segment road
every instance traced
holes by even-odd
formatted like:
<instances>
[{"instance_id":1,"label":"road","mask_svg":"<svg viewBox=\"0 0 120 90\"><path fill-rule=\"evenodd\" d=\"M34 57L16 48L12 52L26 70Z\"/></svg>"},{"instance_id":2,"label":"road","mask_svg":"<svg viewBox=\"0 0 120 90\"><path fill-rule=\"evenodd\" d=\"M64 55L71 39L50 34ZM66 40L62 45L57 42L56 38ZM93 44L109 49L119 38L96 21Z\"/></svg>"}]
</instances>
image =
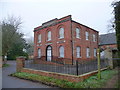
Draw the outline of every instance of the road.
<instances>
[{"instance_id":1,"label":"road","mask_svg":"<svg viewBox=\"0 0 120 90\"><path fill-rule=\"evenodd\" d=\"M40 83L34 82L27 80L20 79L15 77L7 76L10 74L16 72L16 62L14 61L8 61L7 63L11 65L8 67L6 67L2 68L2 88L54 88L49 86L48 86Z\"/></svg>"}]
</instances>

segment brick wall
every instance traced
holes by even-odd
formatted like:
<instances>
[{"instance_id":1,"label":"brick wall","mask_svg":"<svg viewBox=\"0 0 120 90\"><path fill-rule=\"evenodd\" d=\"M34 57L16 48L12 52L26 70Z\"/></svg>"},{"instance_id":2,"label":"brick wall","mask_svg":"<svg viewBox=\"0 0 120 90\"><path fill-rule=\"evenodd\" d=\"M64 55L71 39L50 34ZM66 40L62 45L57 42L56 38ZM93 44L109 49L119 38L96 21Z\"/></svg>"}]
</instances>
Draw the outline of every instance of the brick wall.
<instances>
[{"instance_id":1,"label":"brick wall","mask_svg":"<svg viewBox=\"0 0 120 90\"><path fill-rule=\"evenodd\" d=\"M19 57L17 57L16 60L16 65L17 63L16 68L17 73L18 72L22 71L20 70L23 69L25 61L25 57L21 56Z\"/></svg>"},{"instance_id":2,"label":"brick wall","mask_svg":"<svg viewBox=\"0 0 120 90\"><path fill-rule=\"evenodd\" d=\"M79 82L84 80L85 79L86 79L91 76L96 74L98 71L95 71L91 72L81 75L77 76L73 75L63 74L51 72L48 72L40 70L35 70L24 68L20 70L22 71L20 72L23 72L35 74L45 76L52 77L57 79L66 80L72 82ZM102 69L100 70L105 70L106 68Z\"/></svg>"},{"instance_id":3,"label":"brick wall","mask_svg":"<svg viewBox=\"0 0 120 90\"><path fill-rule=\"evenodd\" d=\"M24 68L25 58L23 57L18 57L17 60L17 64L16 68L17 72L23 72L35 74L45 76L52 77L57 79L66 80L72 82L77 82L82 81L87 78L91 76L92 75L96 74L98 71L95 71L84 74L78 76L74 75L64 74L52 72L49 72L40 70L36 70L32 69ZM105 67L104 69L100 69L102 70L106 69Z\"/></svg>"}]
</instances>

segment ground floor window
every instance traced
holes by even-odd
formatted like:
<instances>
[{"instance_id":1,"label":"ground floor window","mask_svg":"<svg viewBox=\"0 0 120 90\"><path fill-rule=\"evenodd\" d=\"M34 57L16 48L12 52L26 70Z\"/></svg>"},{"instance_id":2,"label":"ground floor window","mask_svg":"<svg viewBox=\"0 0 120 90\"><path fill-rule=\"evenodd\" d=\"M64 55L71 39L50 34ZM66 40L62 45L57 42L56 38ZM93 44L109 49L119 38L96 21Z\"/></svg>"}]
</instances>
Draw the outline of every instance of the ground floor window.
<instances>
[{"instance_id":1,"label":"ground floor window","mask_svg":"<svg viewBox=\"0 0 120 90\"><path fill-rule=\"evenodd\" d=\"M59 48L59 57L62 57L63 59L64 55L64 48L65 47L61 46Z\"/></svg>"},{"instance_id":2,"label":"ground floor window","mask_svg":"<svg viewBox=\"0 0 120 90\"><path fill-rule=\"evenodd\" d=\"M41 56L41 49L39 47L38 52L38 58L42 57Z\"/></svg>"},{"instance_id":3,"label":"ground floor window","mask_svg":"<svg viewBox=\"0 0 120 90\"><path fill-rule=\"evenodd\" d=\"M95 58L97 53L96 48L94 48L94 56Z\"/></svg>"},{"instance_id":4,"label":"ground floor window","mask_svg":"<svg viewBox=\"0 0 120 90\"><path fill-rule=\"evenodd\" d=\"M76 47L76 57L79 58L81 57L81 51L80 47Z\"/></svg>"},{"instance_id":5,"label":"ground floor window","mask_svg":"<svg viewBox=\"0 0 120 90\"><path fill-rule=\"evenodd\" d=\"M86 48L86 57L89 58L90 56L90 49L88 48Z\"/></svg>"}]
</instances>

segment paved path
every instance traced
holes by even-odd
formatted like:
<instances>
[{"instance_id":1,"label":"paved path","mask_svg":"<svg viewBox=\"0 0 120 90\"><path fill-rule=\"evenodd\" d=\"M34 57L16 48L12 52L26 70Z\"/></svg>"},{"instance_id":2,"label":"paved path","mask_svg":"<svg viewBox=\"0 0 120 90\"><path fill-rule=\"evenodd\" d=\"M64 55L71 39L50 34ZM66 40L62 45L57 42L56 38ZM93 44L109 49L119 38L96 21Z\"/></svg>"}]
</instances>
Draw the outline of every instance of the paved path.
<instances>
[{"instance_id":1,"label":"paved path","mask_svg":"<svg viewBox=\"0 0 120 90\"><path fill-rule=\"evenodd\" d=\"M52 88L52 87L39 83L34 82L27 80L20 79L15 77L7 76L10 74L15 72L16 70L16 62L14 61L9 61L6 63L10 64L10 67L4 67L2 70L2 88Z\"/></svg>"}]
</instances>

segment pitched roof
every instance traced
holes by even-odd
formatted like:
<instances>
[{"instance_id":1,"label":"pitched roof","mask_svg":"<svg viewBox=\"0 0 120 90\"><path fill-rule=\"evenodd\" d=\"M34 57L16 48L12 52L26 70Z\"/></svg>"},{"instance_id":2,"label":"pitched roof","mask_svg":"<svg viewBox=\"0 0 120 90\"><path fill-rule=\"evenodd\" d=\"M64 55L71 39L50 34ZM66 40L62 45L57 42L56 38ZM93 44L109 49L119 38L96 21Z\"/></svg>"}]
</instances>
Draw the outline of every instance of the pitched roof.
<instances>
[{"instance_id":1,"label":"pitched roof","mask_svg":"<svg viewBox=\"0 0 120 90\"><path fill-rule=\"evenodd\" d=\"M114 33L107 33L109 34L104 34L99 36L99 41L100 39L99 44L100 45L106 45L113 44L117 44L116 39L116 34Z\"/></svg>"}]
</instances>

